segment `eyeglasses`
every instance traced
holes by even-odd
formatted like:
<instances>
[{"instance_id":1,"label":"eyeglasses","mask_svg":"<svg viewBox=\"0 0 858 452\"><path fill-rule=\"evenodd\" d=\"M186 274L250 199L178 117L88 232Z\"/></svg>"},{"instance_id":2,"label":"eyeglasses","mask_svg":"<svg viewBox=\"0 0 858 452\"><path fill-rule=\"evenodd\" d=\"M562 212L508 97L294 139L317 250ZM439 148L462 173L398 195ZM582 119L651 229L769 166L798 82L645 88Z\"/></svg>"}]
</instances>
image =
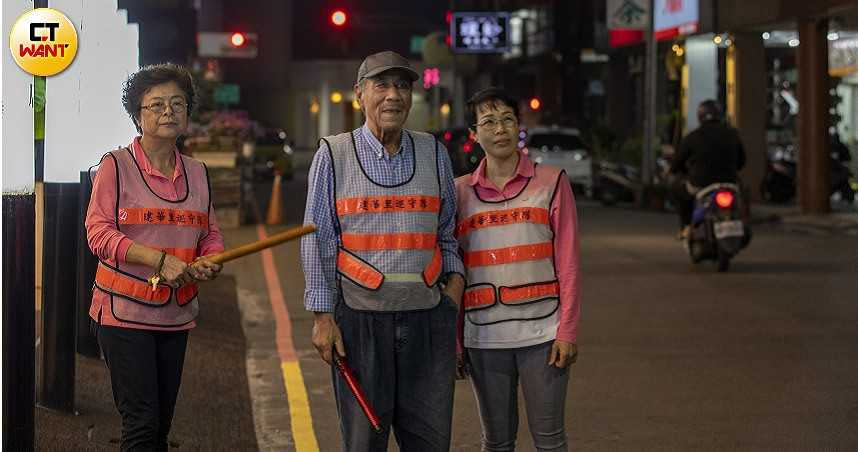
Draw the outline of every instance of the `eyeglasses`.
<instances>
[{"instance_id":1,"label":"eyeglasses","mask_svg":"<svg viewBox=\"0 0 858 452\"><path fill-rule=\"evenodd\" d=\"M160 115L164 113L167 108L167 104L161 101L157 101L152 103L147 106L141 106L142 109L146 109L155 114ZM183 101L178 100L170 103L169 106L173 113L182 113L186 112L188 105L187 103Z\"/></svg>"},{"instance_id":2,"label":"eyeglasses","mask_svg":"<svg viewBox=\"0 0 858 452\"><path fill-rule=\"evenodd\" d=\"M506 129L511 129L517 124L517 120L514 117L508 116L499 120L494 118L487 118L475 125L477 127L490 130L495 130L499 124Z\"/></svg>"}]
</instances>

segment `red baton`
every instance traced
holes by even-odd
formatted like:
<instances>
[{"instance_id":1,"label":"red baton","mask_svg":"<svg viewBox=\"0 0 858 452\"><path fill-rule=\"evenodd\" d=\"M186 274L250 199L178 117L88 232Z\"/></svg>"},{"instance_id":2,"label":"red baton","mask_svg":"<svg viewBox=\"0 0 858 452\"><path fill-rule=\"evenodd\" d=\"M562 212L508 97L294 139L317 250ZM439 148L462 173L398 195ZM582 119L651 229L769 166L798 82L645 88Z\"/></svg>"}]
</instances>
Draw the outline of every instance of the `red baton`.
<instances>
[{"instance_id":1,"label":"red baton","mask_svg":"<svg viewBox=\"0 0 858 452\"><path fill-rule=\"evenodd\" d=\"M333 357L335 366L345 381L375 432L380 434L382 431L378 417L366 397L355 377L353 372L342 357L334 350Z\"/></svg>"}]
</instances>

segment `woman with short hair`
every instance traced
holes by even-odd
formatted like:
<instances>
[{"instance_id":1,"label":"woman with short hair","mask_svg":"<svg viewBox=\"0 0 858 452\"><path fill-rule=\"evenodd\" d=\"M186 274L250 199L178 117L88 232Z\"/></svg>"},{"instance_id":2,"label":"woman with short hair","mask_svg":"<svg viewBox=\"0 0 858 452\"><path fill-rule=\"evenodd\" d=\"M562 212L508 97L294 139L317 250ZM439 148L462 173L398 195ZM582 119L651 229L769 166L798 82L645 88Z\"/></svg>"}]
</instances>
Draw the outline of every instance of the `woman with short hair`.
<instances>
[{"instance_id":1,"label":"woman with short hair","mask_svg":"<svg viewBox=\"0 0 858 452\"><path fill-rule=\"evenodd\" d=\"M124 83L122 102L140 135L127 146L105 154L95 176L85 224L90 248L99 259L90 311L93 331L102 350L110 375L115 404L122 417L121 450L167 450L167 439L180 384L189 330L193 328L199 308L196 282L214 279L222 268L205 257L224 250L222 236L216 224L206 168L201 162L178 153L176 141L187 129L189 115L196 103L196 91L192 77L184 68L170 63L143 67Z\"/></svg>"}]
</instances>

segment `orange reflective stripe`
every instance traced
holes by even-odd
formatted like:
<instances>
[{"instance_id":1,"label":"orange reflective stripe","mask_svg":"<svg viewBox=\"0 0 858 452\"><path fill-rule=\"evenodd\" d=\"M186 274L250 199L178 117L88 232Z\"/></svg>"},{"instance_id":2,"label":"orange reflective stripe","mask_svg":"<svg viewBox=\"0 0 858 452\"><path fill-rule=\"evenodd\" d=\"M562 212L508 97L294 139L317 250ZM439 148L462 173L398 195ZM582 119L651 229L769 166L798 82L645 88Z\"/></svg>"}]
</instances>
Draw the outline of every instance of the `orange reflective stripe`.
<instances>
[{"instance_id":1,"label":"orange reflective stripe","mask_svg":"<svg viewBox=\"0 0 858 452\"><path fill-rule=\"evenodd\" d=\"M378 289L381 285L384 279L383 274L374 269L370 265L342 249L338 251L337 264L338 271L357 284L369 289L374 290Z\"/></svg>"},{"instance_id":2,"label":"orange reflective stripe","mask_svg":"<svg viewBox=\"0 0 858 452\"><path fill-rule=\"evenodd\" d=\"M434 286L440 276L442 269L442 257L440 247L436 246L432 259L428 265L424 270L423 275L424 281L428 287Z\"/></svg>"},{"instance_id":3,"label":"orange reflective stripe","mask_svg":"<svg viewBox=\"0 0 858 452\"><path fill-rule=\"evenodd\" d=\"M382 234L348 234L342 234L342 244L346 249L356 251L398 250L417 249L433 249L436 245L437 237L435 233L404 233Z\"/></svg>"},{"instance_id":4,"label":"orange reflective stripe","mask_svg":"<svg viewBox=\"0 0 858 452\"><path fill-rule=\"evenodd\" d=\"M337 215L342 216L355 214L374 213L407 212L439 212L440 208L440 197L417 195L405 195L403 196L379 196L359 197L343 199L336 202Z\"/></svg>"},{"instance_id":5,"label":"orange reflective stripe","mask_svg":"<svg viewBox=\"0 0 858 452\"><path fill-rule=\"evenodd\" d=\"M469 252L465 253L464 260L465 266L469 268L483 266L515 263L519 262L549 258L553 256L553 242L544 242L536 244Z\"/></svg>"},{"instance_id":6,"label":"orange reflective stripe","mask_svg":"<svg viewBox=\"0 0 858 452\"><path fill-rule=\"evenodd\" d=\"M208 229L209 222L207 213L203 212L165 208L119 208L118 213L119 225L165 225L195 227L202 229Z\"/></svg>"},{"instance_id":7,"label":"orange reflective stripe","mask_svg":"<svg viewBox=\"0 0 858 452\"><path fill-rule=\"evenodd\" d=\"M478 286L476 287L466 289L464 295L464 307L466 311L493 305L495 302L495 291L493 287Z\"/></svg>"},{"instance_id":8,"label":"orange reflective stripe","mask_svg":"<svg viewBox=\"0 0 858 452\"><path fill-rule=\"evenodd\" d=\"M182 306L193 300L197 296L198 290L197 284L189 284L176 289L176 295L178 306Z\"/></svg>"},{"instance_id":9,"label":"orange reflective stripe","mask_svg":"<svg viewBox=\"0 0 858 452\"><path fill-rule=\"evenodd\" d=\"M540 283L519 287L500 287L500 299L502 303L509 304L519 304L546 298L555 298L559 296L559 286L557 281L545 283Z\"/></svg>"},{"instance_id":10,"label":"orange reflective stripe","mask_svg":"<svg viewBox=\"0 0 858 452\"><path fill-rule=\"evenodd\" d=\"M157 305L161 305L169 301L170 295L170 288L163 285L159 285L154 292L152 286L145 281L120 273L103 265L99 265L96 273L95 282L98 287L104 290L136 300Z\"/></svg>"},{"instance_id":11,"label":"orange reflective stripe","mask_svg":"<svg viewBox=\"0 0 858 452\"><path fill-rule=\"evenodd\" d=\"M473 215L461 222L457 226L457 233L460 238L473 230L496 226L501 226L522 223L532 223L549 225L549 213L548 209L529 207L489 211L483 212Z\"/></svg>"}]
</instances>

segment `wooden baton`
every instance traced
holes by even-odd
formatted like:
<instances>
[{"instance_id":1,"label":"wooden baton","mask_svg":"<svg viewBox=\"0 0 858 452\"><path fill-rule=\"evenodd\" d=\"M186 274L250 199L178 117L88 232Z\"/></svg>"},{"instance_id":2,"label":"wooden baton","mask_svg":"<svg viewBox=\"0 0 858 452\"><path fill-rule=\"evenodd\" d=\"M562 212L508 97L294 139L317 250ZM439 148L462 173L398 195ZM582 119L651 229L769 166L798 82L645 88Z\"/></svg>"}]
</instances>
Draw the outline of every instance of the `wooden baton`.
<instances>
[{"instance_id":1,"label":"wooden baton","mask_svg":"<svg viewBox=\"0 0 858 452\"><path fill-rule=\"evenodd\" d=\"M266 238L266 239L250 243L234 248L225 251L208 257L210 261L217 264L221 264L277 245L287 241L293 240L307 234L314 232L316 229L314 225L307 225L299 227L293 228Z\"/></svg>"}]
</instances>

